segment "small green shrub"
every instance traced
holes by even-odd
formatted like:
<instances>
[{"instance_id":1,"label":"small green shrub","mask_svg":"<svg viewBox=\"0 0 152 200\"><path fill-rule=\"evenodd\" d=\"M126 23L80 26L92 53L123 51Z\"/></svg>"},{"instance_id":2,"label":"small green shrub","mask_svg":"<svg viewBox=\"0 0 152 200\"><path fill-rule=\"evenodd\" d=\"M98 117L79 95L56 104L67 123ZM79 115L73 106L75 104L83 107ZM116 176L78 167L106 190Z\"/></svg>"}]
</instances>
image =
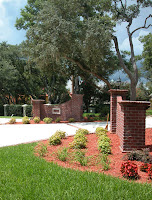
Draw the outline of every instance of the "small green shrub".
<instances>
[{"instance_id":1,"label":"small green shrub","mask_svg":"<svg viewBox=\"0 0 152 200\"><path fill-rule=\"evenodd\" d=\"M55 121L57 123L59 123L61 120L60 116L59 118L58 116Z\"/></svg>"},{"instance_id":2,"label":"small green shrub","mask_svg":"<svg viewBox=\"0 0 152 200\"><path fill-rule=\"evenodd\" d=\"M80 133L85 135L89 134L89 131L86 129L78 129L76 132L76 134Z\"/></svg>"},{"instance_id":3,"label":"small green shrub","mask_svg":"<svg viewBox=\"0 0 152 200\"><path fill-rule=\"evenodd\" d=\"M43 121L47 124L52 123L53 119L51 118L46 117L46 118L43 119Z\"/></svg>"},{"instance_id":4,"label":"small green shrub","mask_svg":"<svg viewBox=\"0 0 152 200\"><path fill-rule=\"evenodd\" d=\"M75 122L75 119L73 118L69 118L68 121L69 123L74 122Z\"/></svg>"},{"instance_id":5,"label":"small green shrub","mask_svg":"<svg viewBox=\"0 0 152 200\"><path fill-rule=\"evenodd\" d=\"M59 159L60 160L64 162L67 160L68 154L68 148L63 148L63 149L58 151L57 156Z\"/></svg>"},{"instance_id":6,"label":"small green shrub","mask_svg":"<svg viewBox=\"0 0 152 200\"><path fill-rule=\"evenodd\" d=\"M105 142L109 142L110 144L110 138L106 135L101 135L99 138L99 140Z\"/></svg>"},{"instance_id":7,"label":"small green shrub","mask_svg":"<svg viewBox=\"0 0 152 200\"><path fill-rule=\"evenodd\" d=\"M71 148L79 149L86 148L87 139L85 135L81 133L76 133L75 137L74 135L74 140L73 141L70 145L70 149Z\"/></svg>"},{"instance_id":8,"label":"small green shrub","mask_svg":"<svg viewBox=\"0 0 152 200\"><path fill-rule=\"evenodd\" d=\"M111 147L109 142L100 140L99 142L98 140L98 149L102 152L100 153L106 154L110 154L111 152Z\"/></svg>"},{"instance_id":9,"label":"small green shrub","mask_svg":"<svg viewBox=\"0 0 152 200\"><path fill-rule=\"evenodd\" d=\"M104 135L108 132L107 130L102 127L97 127L95 132L97 136Z\"/></svg>"},{"instance_id":10,"label":"small green shrub","mask_svg":"<svg viewBox=\"0 0 152 200\"><path fill-rule=\"evenodd\" d=\"M9 121L9 124L12 124L16 123L16 119L12 117Z\"/></svg>"},{"instance_id":11,"label":"small green shrub","mask_svg":"<svg viewBox=\"0 0 152 200\"><path fill-rule=\"evenodd\" d=\"M37 151L40 157L44 157L47 152L47 145L42 144L41 143L38 147Z\"/></svg>"},{"instance_id":12,"label":"small green shrub","mask_svg":"<svg viewBox=\"0 0 152 200\"><path fill-rule=\"evenodd\" d=\"M30 121L28 117L26 116L22 118L22 123L25 124L30 124Z\"/></svg>"},{"instance_id":13,"label":"small green shrub","mask_svg":"<svg viewBox=\"0 0 152 200\"><path fill-rule=\"evenodd\" d=\"M40 122L40 118L38 117L34 117L33 121L34 119L34 123L39 123Z\"/></svg>"},{"instance_id":14,"label":"small green shrub","mask_svg":"<svg viewBox=\"0 0 152 200\"><path fill-rule=\"evenodd\" d=\"M80 150L79 150L75 152L75 160L79 162L81 166L86 166L88 162L89 158L85 156L85 152Z\"/></svg>"},{"instance_id":15,"label":"small green shrub","mask_svg":"<svg viewBox=\"0 0 152 200\"><path fill-rule=\"evenodd\" d=\"M101 157L101 163L104 171L105 170L106 171L110 169L110 160L108 158L108 154L102 154Z\"/></svg>"},{"instance_id":16,"label":"small green shrub","mask_svg":"<svg viewBox=\"0 0 152 200\"><path fill-rule=\"evenodd\" d=\"M57 135L52 135L49 139L49 144L52 145L57 145L61 144L61 138Z\"/></svg>"},{"instance_id":17,"label":"small green shrub","mask_svg":"<svg viewBox=\"0 0 152 200\"><path fill-rule=\"evenodd\" d=\"M66 132L58 130L55 132L55 135L60 137L61 139L65 138L65 136Z\"/></svg>"}]
</instances>

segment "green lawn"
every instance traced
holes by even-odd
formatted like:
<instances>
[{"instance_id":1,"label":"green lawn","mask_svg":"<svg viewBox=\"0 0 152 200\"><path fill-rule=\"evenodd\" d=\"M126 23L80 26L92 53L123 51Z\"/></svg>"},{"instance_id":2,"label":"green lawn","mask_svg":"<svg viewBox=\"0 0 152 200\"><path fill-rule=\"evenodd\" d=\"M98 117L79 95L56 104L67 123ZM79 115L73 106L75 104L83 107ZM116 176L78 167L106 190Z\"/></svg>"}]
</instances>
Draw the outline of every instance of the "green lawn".
<instances>
[{"instance_id":1,"label":"green lawn","mask_svg":"<svg viewBox=\"0 0 152 200\"><path fill-rule=\"evenodd\" d=\"M150 110L146 110L146 115L148 116L152 115L152 109L148 109Z\"/></svg>"},{"instance_id":2,"label":"green lawn","mask_svg":"<svg viewBox=\"0 0 152 200\"><path fill-rule=\"evenodd\" d=\"M33 150L35 143L27 144L9 147L0 148L0 200L54 200L52 199L59 200L113 200L152 200L152 185L148 184L139 184L134 182L130 182L108 176L102 174L85 172L76 171L69 169L61 168L55 164L46 162L44 159L33 156Z\"/></svg>"},{"instance_id":3,"label":"green lawn","mask_svg":"<svg viewBox=\"0 0 152 200\"><path fill-rule=\"evenodd\" d=\"M18 119L22 119L24 117L17 116L13 116L13 118ZM0 118L11 118L11 116L0 116Z\"/></svg>"}]
</instances>

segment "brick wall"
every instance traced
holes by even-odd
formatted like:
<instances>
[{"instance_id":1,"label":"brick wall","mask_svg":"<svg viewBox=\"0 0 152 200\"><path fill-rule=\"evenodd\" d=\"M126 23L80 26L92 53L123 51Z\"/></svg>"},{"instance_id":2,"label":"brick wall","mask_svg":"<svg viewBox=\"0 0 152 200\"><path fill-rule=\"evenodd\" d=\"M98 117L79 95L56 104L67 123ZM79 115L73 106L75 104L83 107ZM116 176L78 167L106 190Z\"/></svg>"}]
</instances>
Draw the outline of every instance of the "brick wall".
<instances>
[{"instance_id":1,"label":"brick wall","mask_svg":"<svg viewBox=\"0 0 152 200\"><path fill-rule=\"evenodd\" d=\"M126 95L127 90L110 90L111 98L111 110L110 108L111 116L111 120L110 118L111 124L111 133L115 133L119 136L120 140L120 147L123 152L130 151L134 149L141 149L145 147L145 126L146 110L150 104L150 102L138 101L128 101L124 100Z\"/></svg>"},{"instance_id":2,"label":"brick wall","mask_svg":"<svg viewBox=\"0 0 152 200\"><path fill-rule=\"evenodd\" d=\"M83 108L83 95L79 94L72 94L71 96L71 100L68 101L64 103L57 105L44 104L44 101L42 100L34 100L32 101L33 105L33 117L37 116L43 119L46 117L50 117L54 120L58 117L60 117L62 121L66 121L70 118L74 118L76 121L80 121L82 120ZM53 114L53 110L55 111L59 111L59 114Z\"/></svg>"}]
</instances>

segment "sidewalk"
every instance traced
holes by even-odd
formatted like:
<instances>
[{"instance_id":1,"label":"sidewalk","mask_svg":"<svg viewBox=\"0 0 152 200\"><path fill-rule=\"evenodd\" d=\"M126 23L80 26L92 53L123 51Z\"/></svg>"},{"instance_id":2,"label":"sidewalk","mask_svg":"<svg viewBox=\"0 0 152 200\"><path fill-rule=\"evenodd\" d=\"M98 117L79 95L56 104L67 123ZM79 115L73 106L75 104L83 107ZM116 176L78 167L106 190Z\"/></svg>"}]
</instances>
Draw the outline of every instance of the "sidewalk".
<instances>
[{"instance_id":1,"label":"sidewalk","mask_svg":"<svg viewBox=\"0 0 152 200\"><path fill-rule=\"evenodd\" d=\"M107 122L85 122L81 123L74 123L60 124L62 123L54 124L43 124L19 125L0 125L0 147L15 145L23 143L36 142L34 141L45 140L47 139L57 131L55 130L60 130L65 131L67 136L73 135L77 132L75 131L79 128L82 128L86 129L91 133L95 132L96 128L100 126L101 127L105 128L107 124ZM152 117L147 117L146 120L146 128L152 128ZM9 121L9 119L0 118L0 124L3 124ZM110 121L108 129L110 130ZM16 121L21 121L21 119L20 119Z\"/></svg>"}]
</instances>

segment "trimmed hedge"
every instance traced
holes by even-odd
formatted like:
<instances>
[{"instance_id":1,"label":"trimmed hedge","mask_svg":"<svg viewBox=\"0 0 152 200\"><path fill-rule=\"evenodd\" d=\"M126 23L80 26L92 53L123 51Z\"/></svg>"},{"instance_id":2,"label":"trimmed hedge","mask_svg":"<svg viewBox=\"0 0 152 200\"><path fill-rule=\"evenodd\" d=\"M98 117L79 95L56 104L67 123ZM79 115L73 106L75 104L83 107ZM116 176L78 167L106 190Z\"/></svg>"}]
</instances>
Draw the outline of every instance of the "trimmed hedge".
<instances>
[{"instance_id":1,"label":"trimmed hedge","mask_svg":"<svg viewBox=\"0 0 152 200\"><path fill-rule=\"evenodd\" d=\"M13 113L13 116L23 116L23 109L22 105L8 105L7 104L6 109L7 116L11 116ZM26 116L31 117L32 117L32 105L27 105L26 110Z\"/></svg>"},{"instance_id":2,"label":"trimmed hedge","mask_svg":"<svg viewBox=\"0 0 152 200\"><path fill-rule=\"evenodd\" d=\"M4 106L2 105L0 105L0 116L3 116L4 114Z\"/></svg>"}]
</instances>

